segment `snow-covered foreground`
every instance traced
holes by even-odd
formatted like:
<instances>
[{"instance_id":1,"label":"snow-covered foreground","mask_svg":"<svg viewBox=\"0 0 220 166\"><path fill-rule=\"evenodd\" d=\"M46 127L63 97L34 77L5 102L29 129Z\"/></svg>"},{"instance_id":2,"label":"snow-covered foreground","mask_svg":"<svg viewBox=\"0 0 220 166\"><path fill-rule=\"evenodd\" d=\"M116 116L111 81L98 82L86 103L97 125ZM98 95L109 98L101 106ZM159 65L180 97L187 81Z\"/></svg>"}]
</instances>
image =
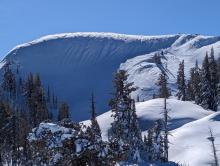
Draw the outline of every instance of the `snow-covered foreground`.
<instances>
[{"instance_id":1,"label":"snow-covered foreground","mask_svg":"<svg viewBox=\"0 0 220 166\"><path fill-rule=\"evenodd\" d=\"M214 135L217 137L216 142L217 145L220 144L220 132L219 128L220 122L220 113L213 113L212 111L208 111L197 105L187 101L185 102L174 99L169 99L167 100L170 118L169 123L169 128L171 132L170 141L170 160L182 163L191 166L202 166L209 165L213 159L211 145L207 138L209 137L209 128L212 128ZM143 135L147 134L147 129L152 125L154 121L162 117L163 105L164 99L155 99L147 101L136 103L137 114L140 121L140 125L142 129L142 133ZM111 116L111 110L97 117L99 123L102 131L102 135L104 140L108 140L108 131L111 127L111 123L113 120ZM84 124L89 125L90 121L83 121Z\"/></svg>"},{"instance_id":2,"label":"snow-covered foreground","mask_svg":"<svg viewBox=\"0 0 220 166\"><path fill-rule=\"evenodd\" d=\"M220 112L218 112L210 115L201 119L191 122L171 132L172 136L170 136L170 142L173 144L170 144L170 159L173 161L178 161L181 163L186 163L186 165L193 166L207 166L212 164L214 160L213 151L212 153L211 142L206 138L210 137L210 131L209 133L210 128L213 132L214 137L215 135L215 140L216 148L219 149L220 141Z\"/></svg>"}]
</instances>

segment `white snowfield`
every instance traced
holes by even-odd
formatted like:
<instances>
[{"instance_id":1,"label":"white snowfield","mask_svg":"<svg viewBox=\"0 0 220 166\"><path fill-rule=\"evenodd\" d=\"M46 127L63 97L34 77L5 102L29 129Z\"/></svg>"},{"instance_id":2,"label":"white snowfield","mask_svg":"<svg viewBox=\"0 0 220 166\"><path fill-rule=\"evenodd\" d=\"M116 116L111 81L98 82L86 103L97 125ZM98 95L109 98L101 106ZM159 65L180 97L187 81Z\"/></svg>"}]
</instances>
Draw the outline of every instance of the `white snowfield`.
<instances>
[{"instance_id":1,"label":"white snowfield","mask_svg":"<svg viewBox=\"0 0 220 166\"><path fill-rule=\"evenodd\" d=\"M201 119L191 122L171 132L172 136L169 137L171 143L170 146L170 159L173 161L177 161L181 163L185 163L186 165L193 166L209 166L213 164L214 164L214 157L211 145L211 143L208 139L209 136L210 138L210 129L211 129L215 138L215 143L217 151L217 153L218 159L220 155L219 151L220 147L220 131L219 127L220 123L220 112L218 112L210 115Z\"/></svg>"},{"instance_id":2,"label":"white snowfield","mask_svg":"<svg viewBox=\"0 0 220 166\"><path fill-rule=\"evenodd\" d=\"M212 163L214 158L212 153L211 142L207 139L209 136L209 129L211 128L216 139L216 146L218 150L220 143L220 132L219 128L220 122L220 113L215 113L212 111L205 110L201 107L191 102L186 101L186 102L173 99L167 99L167 107L169 110L169 127L171 135L169 137L170 143L170 147L169 152L171 161L179 162L179 163L191 166L210 166L210 163ZM142 134L145 135L147 134L147 129L152 126L153 122L158 119L162 118L163 107L164 99L153 99L151 100L137 103L136 106L137 114L140 121L140 125L142 129ZM111 116L112 112L110 111L96 117L99 123L102 131L102 135L104 140L108 140L108 130L110 129L113 119ZM84 124L89 125L91 121L87 120L82 122Z\"/></svg>"},{"instance_id":3,"label":"white snowfield","mask_svg":"<svg viewBox=\"0 0 220 166\"><path fill-rule=\"evenodd\" d=\"M108 109L108 101L111 96L113 74L119 68L128 70L130 76L128 81L134 81L135 85L140 88L133 94L134 99L139 95L140 99L150 99L157 89L155 84L161 69L165 69L170 78L169 85L172 91L176 89L174 85L176 72L180 61L184 59L186 63L186 67L192 67L197 59L201 63L206 51L209 51L213 46L217 57L220 52L220 37L184 34L165 35L157 36L145 36L129 35L110 33L102 33L89 32L85 33L71 33L50 35L18 46L11 50L6 56L3 61L4 63L10 61L15 67L19 67L20 71L23 76L30 72L35 73L39 73L44 83L45 87L50 86L51 90L54 90L60 101L65 101L70 105L73 119L79 121L84 120L89 118L89 99L92 92L94 92L96 97L98 114L105 113ZM163 66L157 66L152 59L153 53L163 51L164 53L163 61Z\"/></svg>"}]
</instances>

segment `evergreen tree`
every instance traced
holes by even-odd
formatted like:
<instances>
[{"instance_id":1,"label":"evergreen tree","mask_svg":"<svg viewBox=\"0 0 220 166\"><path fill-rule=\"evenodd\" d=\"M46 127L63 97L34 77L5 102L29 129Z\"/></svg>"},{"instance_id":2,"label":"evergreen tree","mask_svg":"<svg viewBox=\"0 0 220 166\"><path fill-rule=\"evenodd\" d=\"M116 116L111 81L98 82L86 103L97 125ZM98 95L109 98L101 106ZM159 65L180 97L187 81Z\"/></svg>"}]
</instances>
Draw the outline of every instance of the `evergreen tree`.
<instances>
[{"instance_id":1,"label":"evergreen tree","mask_svg":"<svg viewBox=\"0 0 220 166\"><path fill-rule=\"evenodd\" d=\"M101 137L101 131L98 123L96 118L96 114L95 103L94 95L92 92L91 99L91 128L93 141L99 140Z\"/></svg>"},{"instance_id":2,"label":"evergreen tree","mask_svg":"<svg viewBox=\"0 0 220 166\"><path fill-rule=\"evenodd\" d=\"M1 101L0 102L0 165L4 165L5 162L10 161L11 157L9 157L11 150L11 141L10 136L11 130L11 115L12 113L8 104Z\"/></svg>"},{"instance_id":3,"label":"evergreen tree","mask_svg":"<svg viewBox=\"0 0 220 166\"><path fill-rule=\"evenodd\" d=\"M220 77L220 58L219 56L216 62L217 64L217 79L219 83Z\"/></svg>"},{"instance_id":4,"label":"evergreen tree","mask_svg":"<svg viewBox=\"0 0 220 166\"><path fill-rule=\"evenodd\" d=\"M145 141L145 145L147 149L148 150L146 150L148 154L148 159L151 163L153 160L154 147L153 138L153 129L148 129L148 133L147 138L145 136L144 143Z\"/></svg>"},{"instance_id":5,"label":"evergreen tree","mask_svg":"<svg viewBox=\"0 0 220 166\"><path fill-rule=\"evenodd\" d=\"M161 65L162 64L161 59L161 57L159 53L155 53L153 58L155 63L158 65Z\"/></svg>"},{"instance_id":6,"label":"evergreen tree","mask_svg":"<svg viewBox=\"0 0 220 166\"><path fill-rule=\"evenodd\" d=\"M179 100L181 100L185 101L186 99L186 85L185 81L184 66L184 59L179 65L178 73L177 78L178 93L177 94Z\"/></svg>"},{"instance_id":7,"label":"evergreen tree","mask_svg":"<svg viewBox=\"0 0 220 166\"><path fill-rule=\"evenodd\" d=\"M69 107L67 103L62 103L59 109L58 117L58 121L62 121L61 120L70 118L70 112Z\"/></svg>"},{"instance_id":8,"label":"evergreen tree","mask_svg":"<svg viewBox=\"0 0 220 166\"><path fill-rule=\"evenodd\" d=\"M211 109L212 103L213 98L212 93L211 85L210 80L211 80L210 76L210 72L208 54L206 54L206 55L203 62L202 66L201 75L201 105L206 109Z\"/></svg>"},{"instance_id":9,"label":"evergreen tree","mask_svg":"<svg viewBox=\"0 0 220 166\"><path fill-rule=\"evenodd\" d=\"M220 109L220 83L218 83L217 88L217 109L215 110L219 111Z\"/></svg>"},{"instance_id":10,"label":"evergreen tree","mask_svg":"<svg viewBox=\"0 0 220 166\"><path fill-rule=\"evenodd\" d=\"M192 101L196 100L195 99L195 96L193 91L194 91L192 82L191 81L190 79L187 83L186 88L186 96L187 100Z\"/></svg>"},{"instance_id":11,"label":"evergreen tree","mask_svg":"<svg viewBox=\"0 0 220 166\"><path fill-rule=\"evenodd\" d=\"M16 91L16 81L15 76L9 66L9 64L6 64L4 67L4 72L2 86L3 90L8 93L7 98L9 99L13 97L15 97Z\"/></svg>"},{"instance_id":12,"label":"evergreen tree","mask_svg":"<svg viewBox=\"0 0 220 166\"><path fill-rule=\"evenodd\" d=\"M48 119L49 117L48 108L47 110L46 100L43 88L41 84L40 76L38 75L34 76L30 73L25 84L25 94L27 101L27 105L30 113L30 121L33 127L34 127L41 122Z\"/></svg>"},{"instance_id":13,"label":"evergreen tree","mask_svg":"<svg viewBox=\"0 0 220 166\"><path fill-rule=\"evenodd\" d=\"M202 93L201 95L201 71L198 65L198 61L196 61L195 66L195 68L193 70L193 76L191 76L191 79L190 79L192 83L193 93L194 94L195 102L196 104L200 104L202 100L201 97Z\"/></svg>"},{"instance_id":14,"label":"evergreen tree","mask_svg":"<svg viewBox=\"0 0 220 166\"><path fill-rule=\"evenodd\" d=\"M137 162L141 160L142 156L143 148L143 142L141 136L141 132L139 127L136 113L135 108L135 104L134 100L130 97L131 92L135 91L137 89L133 87L133 83L128 83L127 80L128 76L127 72L123 70L119 70L115 75L114 84L115 91L114 96L110 101L110 105L113 113L112 115L114 119L114 121L112 124L110 141L113 142L119 142L121 147L128 145L127 158L128 160ZM117 149L120 150L121 148Z\"/></svg>"},{"instance_id":15,"label":"evergreen tree","mask_svg":"<svg viewBox=\"0 0 220 166\"><path fill-rule=\"evenodd\" d=\"M211 94L212 98L211 105L211 109L215 111L216 111L217 107L217 88L218 80L217 69L217 65L214 55L214 50L212 46L210 55L209 59L209 63L210 77Z\"/></svg>"},{"instance_id":16,"label":"evergreen tree","mask_svg":"<svg viewBox=\"0 0 220 166\"><path fill-rule=\"evenodd\" d=\"M168 129L168 120L169 116L168 116L167 101L165 97L164 99L164 109L163 113L164 117L163 115L164 128L163 126L164 130L164 134L163 141L164 145L163 148L165 148L161 151L164 153L163 156L163 160L164 162L168 162L168 154L169 156L168 151L169 145L168 147L169 142L168 137L169 132Z\"/></svg>"},{"instance_id":17,"label":"evergreen tree","mask_svg":"<svg viewBox=\"0 0 220 166\"><path fill-rule=\"evenodd\" d=\"M163 72L159 75L158 82L155 84L159 86L159 90L158 95L159 98L168 98L170 95L169 88L168 90L167 83L167 77L165 73Z\"/></svg>"},{"instance_id":18,"label":"evergreen tree","mask_svg":"<svg viewBox=\"0 0 220 166\"><path fill-rule=\"evenodd\" d=\"M50 103L51 102L51 98L50 87L48 85L47 92L47 103Z\"/></svg>"},{"instance_id":19,"label":"evergreen tree","mask_svg":"<svg viewBox=\"0 0 220 166\"><path fill-rule=\"evenodd\" d=\"M157 161L158 163L158 161L163 162L164 160L164 145L163 132L162 134L163 128L163 121L161 120L157 120L155 123L153 130L153 147L154 145L152 156L153 161Z\"/></svg>"}]
</instances>

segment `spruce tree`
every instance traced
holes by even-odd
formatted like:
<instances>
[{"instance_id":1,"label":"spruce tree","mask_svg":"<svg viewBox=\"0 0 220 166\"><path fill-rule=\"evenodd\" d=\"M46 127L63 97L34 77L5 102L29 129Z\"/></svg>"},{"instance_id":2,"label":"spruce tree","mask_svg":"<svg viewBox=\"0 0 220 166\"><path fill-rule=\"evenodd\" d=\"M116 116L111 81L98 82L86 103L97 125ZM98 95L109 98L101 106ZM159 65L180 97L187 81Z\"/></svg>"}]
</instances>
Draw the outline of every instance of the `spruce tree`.
<instances>
[{"instance_id":1,"label":"spruce tree","mask_svg":"<svg viewBox=\"0 0 220 166\"><path fill-rule=\"evenodd\" d=\"M65 103L62 103L59 109L58 116L58 121L62 121L61 120L70 118L70 112L68 104L64 102Z\"/></svg>"},{"instance_id":2,"label":"spruce tree","mask_svg":"<svg viewBox=\"0 0 220 166\"><path fill-rule=\"evenodd\" d=\"M193 92L195 100L196 105L197 104L200 104L202 100L201 97L202 93L201 95L201 70L198 65L198 61L196 61L194 70L193 71L193 76L191 76L191 80L192 84Z\"/></svg>"},{"instance_id":3,"label":"spruce tree","mask_svg":"<svg viewBox=\"0 0 220 166\"><path fill-rule=\"evenodd\" d=\"M113 142L117 142L119 143L121 148L118 149L120 152L120 149L124 146L128 145L127 148L128 148L127 152L128 152L126 156L127 160L136 162L140 161L143 156L142 157L143 147L143 142L141 136L141 132L139 126L137 117L135 109L135 104L134 100L130 96L132 92L136 90L137 89L133 87L133 83L128 83L127 81L128 75L126 71L124 70L119 70L116 74L115 76L114 83L115 92L113 98L111 99L109 104L110 104L112 112L112 117L114 118L114 122L110 125L112 125L110 137L110 141Z\"/></svg>"},{"instance_id":4,"label":"spruce tree","mask_svg":"<svg viewBox=\"0 0 220 166\"><path fill-rule=\"evenodd\" d=\"M165 148L161 151L164 153L163 156L163 160L164 162L168 162L168 155L169 157L168 151L169 145L168 147L169 142L168 137L169 133L168 128L168 120L169 116L168 116L167 101L165 97L164 100L164 106L163 117L163 121L164 125L163 128L164 132L163 141L164 145L163 148Z\"/></svg>"},{"instance_id":5,"label":"spruce tree","mask_svg":"<svg viewBox=\"0 0 220 166\"><path fill-rule=\"evenodd\" d=\"M215 111L216 111L217 107L217 88L218 80L217 69L217 65L214 55L214 50L212 46L210 55L209 59L209 63L210 77L211 94L212 98L211 105L211 109Z\"/></svg>"},{"instance_id":6,"label":"spruce tree","mask_svg":"<svg viewBox=\"0 0 220 166\"><path fill-rule=\"evenodd\" d=\"M0 166L1 164L3 165L8 162L8 163L12 161L12 157L14 153L13 153L15 149L15 142L13 138L13 131L14 131L12 127L12 119L13 113L8 103L0 101Z\"/></svg>"},{"instance_id":7,"label":"spruce tree","mask_svg":"<svg viewBox=\"0 0 220 166\"><path fill-rule=\"evenodd\" d=\"M160 119L156 121L153 129L153 144L154 146L152 156L153 161L159 162L163 162L164 160L164 141L162 133L163 129L163 121Z\"/></svg>"},{"instance_id":8,"label":"spruce tree","mask_svg":"<svg viewBox=\"0 0 220 166\"><path fill-rule=\"evenodd\" d=\"M219 83L220 77L220 58L219 56L216 62L217 64L217 79Z\"/></svg>"},{"instance_id":9,"label":"spruce tree","mask_svg":"<svg viewBox=\"0 0 220 166\"><path fill-rule=\"evenodd\" d=\"M167 77L165 73L163 72L159 75L158 82L155 84L159 86L158 97L161 98L168 98L170 95L169 88L168 90L167 83Z\"/></svg>"},{"instance_id":10,"label":"spruce tree","mask_svg":"<svg viewBox=\"0 0 220 166\"><path fill-rule=\"evenodd\" d=\"M4 68L4 72L3 77L2 87L5 92L7 92L7 97L6 95L7 99L12 99L10 98L15 97L16 91L16 81L15 76L10 68L9 64L7 64L2 68Z\"/></svg>"},{"instance_id":11,"label":"spruce tree","mask_svg":"<svg viewBox=\"0 0 220 166\"><path fill-rule=\"evenodd\" d=\"M217 88L217 107L216 111L220 111L220 83L218 83Z\"/></svg>"},{"instance_id":12,"label":"spruce tree","mask_svg":"<svg viewBox=\"0 0 220 166\"><path fill-rule=\"evenodd\" d=\"M178 90L177 95L179 100L181 100L185 101L186 99L186 85L185 80L184 65L184 59L179 65L178 73L177 78L177 82Z\"/></svg>"},{"instance_id":13,"label":"spruce tree","mask_svg":"<svg viewBox=\"0 0 220 166\"><path fill-rule=\"evenodd\" d=\"M201 105L206 109L211 109L213 97L212 94L212 90L210 80L211 80L210 75L210 69L208 55L207 53L206 55L203 62L201 72Z\"/></svg>"},{"instance_id":14,"label":"spruce tree","mask_svg":"<svg viewBox=\"0 0 220 166\"><path fill-rule=\"evenodd\" d=\"M40 77L41 76L37 75L34 76L30 73L25 84L25 97L26 95L27 104L30 114L30 122L32 125L34 127L40 123L41 122L48 119L49 117L49 113L47 107L45 94L41 83Z\"/></svg>"},{"instance_id":15,"label":"spruce tree","mask_svg":"<svg viewBox=\"0 0 220 166\"><path fill-rule=\"evenodd\" d=\"M144 143L145 141L146 150L148 154L148 159L151 163L153 160L154 147L153 138L153 131L154 133L153 129L149 128L151 129L148 129L147 139L146 137L145 139Z\"/></svg>"},{"instance_id":16,"label":"spruce tree","mask_svg":"<svg viewBox=\"0 0 220 166\"><path fill-rule=\"evenodd\" d=\"M101 137L101 132L98 122L96 118L96 114L95 101L94 95L92 92L91 99L91 125L92 137L93 141L99 140Z\"/></svg>"}]
</instances>

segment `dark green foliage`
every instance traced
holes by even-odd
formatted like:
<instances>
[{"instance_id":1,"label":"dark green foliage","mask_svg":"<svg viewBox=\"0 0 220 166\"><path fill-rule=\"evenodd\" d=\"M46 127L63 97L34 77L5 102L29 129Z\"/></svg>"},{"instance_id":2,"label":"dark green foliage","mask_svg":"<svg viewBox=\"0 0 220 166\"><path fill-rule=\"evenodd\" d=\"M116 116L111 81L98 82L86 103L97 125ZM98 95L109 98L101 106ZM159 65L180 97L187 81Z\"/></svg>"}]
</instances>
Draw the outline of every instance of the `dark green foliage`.
<instances>
[{"instance_id":1,"label":"dark green foliage","mask_svg":"<svg viewBox=\"0 0 220 166\"><path fill-rule=\"evenodd\" d=\"M40 76L38 75L34 76L30 73L25 84L25 94L27 101L27 105L29 109L30 115L30 123L31 121L33 128L41 122L48 119L49 117L48 108L47 110L46 100L43 88L41 84Z\"/></svg>"},{"instance_id":2,"label":"dark green foliage","mask_svg":"<svg viewBox=\"0 0 220 166\"><path fill-rule=\"evenodd\" d=\"M168 98L170 95L169 88L168 90L167 83L167 77L165 73L163 72L159 75L158 82L155 84L160 87L159 88L158 95L156 95L160 98Z\"/></svg>"},{"instance_id":3,"label":"dark green foliage","mask_svg":"<svg viewBox=\"0 0 220 166\"><path fill-rule=\"evenodd\" d=\"M2 89L6 92L8 93L8 97L7 97L8 99L14 97L15 97L16 91L16 81L15 76L10 68L10 66L11 65L7 64L2 68L4 68L4 72L2 85Z\"/></svg>"},{"instance_id":4,"label":"dark green foliage","mask_svg":"<svg viewBox=\"0 0 220 166\"><path fill-rule=\"evenodd\" d=\"M211 109L212 107L212 95L211 82L210 69L208 55L207 53L206 55L203 62L202 66L201 75L201 100L202 98L201 105L206 109Z\"/></svg>"},{"instance_id":5,"label":"dark green foliage","mask_svg":"<svg viewBox=\"0 0 220 166\"><path fill-rule=\"evenodd\" d=\"M186 83L185 79L184 66L184 61L182 61L179 65L179 67L177 77L177 82L178 90L177 95L179 100L181 100L185 101L186 99Z\"/></svg>"},{"instance_id":6,"label":"dark green foliage","mask_svg":"<svg viewBox=\"0 0 220 166\"><path fill-rule=\"evenodd\" d=\"M70 118L70 112L69 107L67 103L62 103L59 109L58 116L58 121L62 121L61 120Z\"/></svg>"},{"instance_id":7,"label":"dark green foliage","mask_svg":"<svg viewBox=\"0 0 220 166\"><path fill-rule=\"evenodd\" d=\"M114 121L111 125L112 125L110 136L110 141L113 143L119 143L121 148L118 149L117 153L121 155L121 157L126 156L127 160L137 162L144 158L143 154L143 149L144 145L141 137L141 132L139 126L135 108L135 104L134 100L130 97L131 92L132 92L137 89L133 87L133 83L128 83L127 80L128 75L125 70L120 70L116 73L115 77L114 82L115 93L114 91L113 97L110 101L110 105L112 110ZM128 150L123 150L123 147L128 147ZM127 151L127 154L123 154L124 151Z\"/></svg>"}]
</instances>

